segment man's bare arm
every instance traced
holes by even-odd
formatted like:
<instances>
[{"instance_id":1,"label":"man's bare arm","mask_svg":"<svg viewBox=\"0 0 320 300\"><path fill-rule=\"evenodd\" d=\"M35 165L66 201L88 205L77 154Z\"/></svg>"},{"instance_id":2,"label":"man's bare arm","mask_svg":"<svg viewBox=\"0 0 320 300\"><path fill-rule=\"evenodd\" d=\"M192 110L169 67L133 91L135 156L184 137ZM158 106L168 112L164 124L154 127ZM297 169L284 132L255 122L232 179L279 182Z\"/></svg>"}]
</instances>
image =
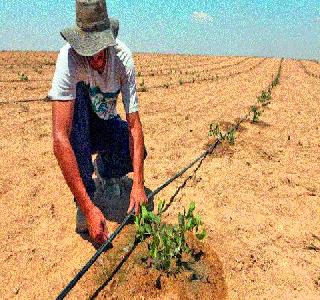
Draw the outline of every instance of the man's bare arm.
<instances>
[{"instance_id":1,"label":"man's bare arm","mask_svg":"<svg viewBox=\"0 0 320 300\"><path fill-rule=\"evenodd\" d=\"M74 100L72 101L54 101L52 106L53 146L54 152L65 179L79 206L83 213L85 214L90 236L98 243L103 243L109 236L106 225L106 221L100 210L92 202L87 192L81 177L75 155L70 142L70 136L72 127L74 104Z\"/></svg>"},{"instance_id":2,"label":"man's bare arm","mask_svg":"<svg viewBox=\"0 0 320 300\"><path fill-rule=\"evenodd\" d=\"M138 112L134 112L136 113L131 113L126 115L127 120L129 128L129 134L130 154L133 161L133 169L134 171L133 184L143 186L144 180L143 166L144 160L144 139L143 135L142 126Z\"/></svg>"},{"instance_id":3,"label":"man's bare arm","mask_svg":"<svg viewBox=\"0 0 320 300\"><path fill-rule=\"evenodd\" d=\"M126 118L128 122L129 130L129 135L130 153L132 160L134 173L133 178L133 185L130 198L130 203L128 211L129 213L134 206L136 213L140 212L140 205L147 202L147 198L144 189L144 140L141 122L138 112L126 114Z\"/></svg>"},{"instance_id":4,"label":"man's bare arm","mask_svg":"<svg viewBox=\"0 0 320 300\"><path fill-rule=\"evenodd\" d=\"M74 152L70 143L70 137L72 126L74 104L74 100L72 101L53 101L52 109L53 131L52 129L53 137L53 150L66 181L71 191L77 200L81 210L85 213L92 208L93 204L87 193L80 175Z\"/></svg>"}]
</instances>

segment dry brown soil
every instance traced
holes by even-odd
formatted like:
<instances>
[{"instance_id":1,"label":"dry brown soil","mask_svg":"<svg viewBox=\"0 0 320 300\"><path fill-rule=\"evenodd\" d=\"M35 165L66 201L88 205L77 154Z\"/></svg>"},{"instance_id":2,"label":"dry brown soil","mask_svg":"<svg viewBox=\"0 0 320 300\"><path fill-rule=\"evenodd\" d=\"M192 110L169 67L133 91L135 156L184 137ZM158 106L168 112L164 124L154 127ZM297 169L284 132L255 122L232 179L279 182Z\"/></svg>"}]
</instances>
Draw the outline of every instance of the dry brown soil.
<instances>
[{"instance_id":1,"label":"dry brown soil","mask_svg":"<svg viewBox=\"0 0 320 300\"><path fill-rule=\"evenodd\" d=\"M202 299L320 299L320 104L320 65L315 62L284 59L280 83L273 89L271 103L264 111L258 123L244 122L237 133L235 145L220 149L205 159L194 175L193 168L154 197L154 205L161 199L173 201L164 217L167 222L174 222L178 212L192 200L196 202L197 212L201 215L208 233L203 249L207 256L204 266L216 273L216 287L208 293L209 287L199 288ZM1 244L0 299L51 299L56 297L59 293L96 251L90 241L75 233L75 206L52 152L51 131L51 103L36 100L46 98L54 68L56 53L0 52L0 158L0 238ZM140 115L143 125L146 146L149 154L145 162L145 184L148 191L153 190L200 154L209 140L208 131L210 123L232 124L235 119L242 116L271 81L278 68L280 59L273 59L179 55L135 54L138 87L144 78L148 91L139 93ZM178 299L199 298L193 294L183 293L170 280L160 292L153 286L152 275L147 273L144 282L141 270L137 267L142 245L135 248L107 285L98 293L97 298L125 299L129 296L136 299ZM114 243L114 248L103 254L69 294L68 299L85 299L93 295L125 255L133 238L133 227L129 225ZM109 220L109 229L114 230L125 213L130 192L130 176L123 181L120 199L108 199L99 186L96 199ZM134 283L136 273L142 285L139 290ZM123 108L120 100L119 109L123 117ZM158 86L168 83L168 88ZM22 80L24 74L29 80ZM190 180L183 184L191 174Z\"/></svg>"}]
</instances>

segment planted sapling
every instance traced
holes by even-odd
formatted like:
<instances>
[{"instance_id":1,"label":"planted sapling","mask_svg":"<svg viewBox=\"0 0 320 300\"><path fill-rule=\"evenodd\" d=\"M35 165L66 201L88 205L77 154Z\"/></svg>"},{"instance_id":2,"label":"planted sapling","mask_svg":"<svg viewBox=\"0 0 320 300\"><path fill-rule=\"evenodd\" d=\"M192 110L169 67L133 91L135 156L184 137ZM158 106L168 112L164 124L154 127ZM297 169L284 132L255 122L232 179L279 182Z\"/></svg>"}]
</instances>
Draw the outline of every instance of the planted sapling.
<instances>
[{"instance_id":1,"label":"planted sapling","mask_svg":"<svg viewBox=\"0 0 320 300\"><path fill-rule=\"evenodd\" d=\"M259 118L260 117L262 112L258 110L260 109L258 107L254 105L255 106L251 106L251 108L250 112L254 113L253 114L252 122L254 123L258 122Z\"/></svg>"},{"instance_id":2,"label":"planted sapling","mask_svg":"<svg viewBox=\"0 0 320 300\"><path fill-rule=\"evenodd\" d=\"M236 131L235 128L233 128L227 132L225 136L225 138L228 142L230 145L234 145L235 141L235 135Z\"/></svg>"},{"instance_id":3,"label":"planted sapling","mask_svg":"<svg viewBox=\"0 0 320 300\"><path fill-rule=\"evenodd\" d=\"M147 91L147 87L145 85L144 79L142 79L142 82L140 84L140 91L142 92L146 92Z\"/></svg>"},{"instance_id":4,"label":"planted sapling","mask_svg":"<svg viewBox=\"0 0 320 300\"><path fill-rule=\"evenodd\" d=\"M200 233L199 228L202 224L200 217L198 215L194 215L195 206L194 202L191 203L186 213L185 208L183 212L178 214L178 223L172 225L161 222L161 217L165 207L165 202L160 200L158 207L158 213L156 216L153 212L147 211L145 205L141 205L141 214L135 217L135 223L137 230L136 238L141 241L148 237L152 238L148 243L148 253L151 264L159 270L165 271L168 274L172 272L179 271L182 266L182 255L185 253L190 254L191 250L187 243L186 232L194 232L197 239L202 240L206 235L206 231L203 229Z\"/></svg>"},{"instance_id":5,"label":"planted sapling","mask_svg":"<svg viewBox=\"0 0 320 300\"><path fill-rule=\"evenodd\" d=\"M208 136L214 136L219 140L223 140L224 138L222 132L221 132L219 123L212 123L211 125L210 123L210 128L208 134Z\"/></svg>"},{"instance_id":6,"label":"planted sapling","mask_svg":"<svg viewBox=\"0 0 320 300\"><path fill-rule=\"evenodd\" d=\"M23 81L28 81L29 79L27 75L23 73L20 74L19 72L20 80Z\"/></svg>"},{"instance_id":7,"label":"planted sapling","mask_svg":"<svg viewBox=\"0 0 320 300\"><path fill-rule=\"evenodd\" d=\"M256 98L258 98L258 102L262 104L263 106L267 105L270 101L271 99L271 95L269 91L262 91L261 95Z\"/></svg>"}]
</instances>

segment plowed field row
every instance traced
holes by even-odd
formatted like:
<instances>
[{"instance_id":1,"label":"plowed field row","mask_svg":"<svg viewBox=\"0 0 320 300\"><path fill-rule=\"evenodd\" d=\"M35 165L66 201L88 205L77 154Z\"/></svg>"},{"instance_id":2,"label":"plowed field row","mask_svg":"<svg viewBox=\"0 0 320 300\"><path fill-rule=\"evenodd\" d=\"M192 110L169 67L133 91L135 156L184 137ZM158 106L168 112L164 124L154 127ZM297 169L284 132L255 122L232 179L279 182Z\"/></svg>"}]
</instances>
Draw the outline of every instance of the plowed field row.
<instances>
[{"instance_id":1,"label":"plowed field row","mask_svg":"<svg viewBox=\"0 0 320 300\"><path fill-rule=\"evenodd\" d=\"M12 52L0 51L0 66L6 68L31 67L30 66L34 67L45 66L45 65L50 66L54 66L57 58L57 52L36 52L32 51L24 52L26 51L21 52L17 51Z\"/></svg>"},{"instance_id":2,"label":"plowed field row","mask_svg":"<svg viewBox=\"0 0 320 300\"><path fill-rule=\"evenodd\" d=\"M147 54L141 57L139 54L134 54L135 65L139 68L146 69L151 68L156 69L164 67L172 66L172 67L185 65L186 64L205 63L218 61L230 58L237 58L236 56L232 57L222 56L220 57L208 55L195 55L194 57L191 55L184 55L180 54L176 55L171 55L161 54L157 55Z\"/></svg>"},{"instance_id":3,"label":"plowed field row","mask_svg":"<svg viewBox=\"0 0 320 300\"><path fill-rule=\"evenodd\" d=\"M27 66L36 67L43 66L45 65L54 66L57 58L58 52L49 52L43 53L30 51L26 52L18 52L20 51L12 52L0 51L0 66L9 67L29 67ZM195 60L189 55L172 55L158 54L160 55L148 54L142 55L138 53L134 55L134 59L138 67L142 67L146 68L164 65L171 65L179 63L185 64L186 63L194 64ZM206 62L210 60L214 61L222 58L227 59L227 57L200 56L195 56L197 57L197 62ZM150 64L150 60L152 63Z\"/></svg>"},{"instance_id":4,"label":"plowed field row","mask_svg":"<svg viewBox=\"0 0 320 300\"><path fill-rule=\"evenodd\" d=\"M55 67L54 65L36 65L31 64L29 65L26 64L22 66L16 67L12 65L7 66L3 66L0 75L0 82L14 82L37 81L51 81L54 73ZM142 76L150 76L163 75L161 69L159 71L145 72L137 68L137 77ZM178 73L182 73L186 74L191 72L185 71L184 73L182 70L195 68L201 70L205 66L209 66L208 62L204 65L196 65L198 64L191 65L187 68L185 67L180 69ZM169 74L173 72L173 70L178 70L178 67L172 69L168 68L166 74ZM219 64L221 61L216 61L212 64ZM232 60L239 61L239 59L232 59L232 58L228 61ZM234 65L232 63L226 66L226 67ZM248 58L240 59L246 61Z\"/></svg>"},{"instance_id":5,"label":"plowed field row","mask_svg":"<svg viewBox=\"0 0 320 300\"><path fill-rule=\"evenodd\" d=\"M7 66L3 66L3 69L0 75L0 82L13 82L36 81L51 81L55 69L54 65L39 65L35 66L31 65L25 65L15 68L12 64ZM150 72L146 72L138 67L136 72L137 76L147 76L164 75L161 71L153 72L155 71ZM196 67L201 69L205 66L211 65L207 61L205 65L203 63L199 65L197 64L191 64L187 67L181 64L179 65L184 67L178 72L180 73L186 69L192 69ZM168 68L164 69L167 70L166 74L170 74L175 70L179 70L179 67L175 68ZM234 60L229 58L228 59L219 61L213 61L212 64L219 64L227 60L230 61ZM28 78L23 78L24 74ZM237 61L240 59L233 59ZM244 61L249 58L245 58ZM229 64L231 66L233 65Z\"/></svg>"},{"instance_id":6,"label":"plowed field row","mask_svg":"<svg viewBox=\"0 0 320 300\"><path fill-rule=\"evenodd\" d=\"M248 59L245 66L241 65L240 67L239 64L232 67L230 71L226 73L226 69L221 69L216 71L216 72L203 75L200 73L196 73L192 75L174 75L169 77L159 78L149 77L145 79L140 79L138 87L138 91L146 91L161 88L166 88L198 82L220 80L227 79L231 77L237 76L241 74L250 72L263 63L267 59L251 59L249 64ZM254 63L250 62L253 60Z\"/></svg>"},{"instance_id":7,"label":"plowed field row","mask_svg":"<svg viewBox=\"0 0 320 300\"><path fill-rule=\"evenodd\" d=\"M235 60L239 59L236 57L226 57L228 58L216 59L207 59L204 63L203 61L190 63L185 63L177 62L174 64L164 64L163 67L158 66L154 66L149 69L146 67L137 65L137 72L141 72L141 76L145 76L150 74L150 76L154 76L151 74L159 74L168 72L169 73L176 71L184 70L184 69L203 66L204 67L210 65L220 64L222 63L229 62L235 59Z\"/></svg>"},{"instance_id":8,"label":"plowed field row","mask_svg":"<svg viewBox=\"0 0 320 300\"><path fill-rule=\"evenodd\" d=\"M318 63L314 62L306 61L304 62L300 61L300 66L308 76L311 76L315 78L320 79L320 68Z\"/></svg>"},{"instance_id":9,"label":"plowed field row","mask_svg":"<svg viewBox=\"0 0 320 300\"><path fill-rule=\"evenodd\" d=\"M265 61L262 59L253 58L249 60L247 59L242 63L235 66L237 67L227 66L235 72L227 72L226 68L219 69L213 74L208 74L204 76L199 73L193 76L183 75L184 76L177 75L173 75L168 78L165 77L160 79L153 77L148 77L145 81L144 85L148 90L151 89L164 88L202 81L226 79L230 77L239 75L242 72L249 72ZM5 101L14 100L14 101L27 99L31 100L38 99L45 99L51 86L51 81L34 81L28 80L30 81L4 82L0 82L0 98L1 102ZM140 91L142 87L142 81L136 83ZM252 65L251 60L255 61L259 62ZM243 71L244 66L245 64L245 68Z\"/></svg>"},{"instance_id":10,"label":"plowed field row","mask_svg":"<svg viewBox=\"0 0 320 300\"><path fill-rule=\"evenodd\" d=\"M51 81L54 73L55 67L50 65L40 66L35 67L29 66L25 66L17 71L12 67L4 67L0 75L0 82L13 82L46 81ZM138 69L137 72L137 76L148 76L163 75L162 71L152 72L146 73L148 72L143 72ZM196 65L190 65L188 69L196 68L201 69L203 68L203 64L199 66L195 64ZM174 69L167 69L170 70L167 74L171 74ZM225 67L234 65L230 64ZM212 64L221 62L218 61ZM249 58L247 58L241 60L245 60ZM239 59L235 60L239 62ZM186 74L189 72L183 72ZM25 75L28 78L24 78ZM205 65L208 66L208 63ZM180 73L182 72L183 68Z\"/></svg>"},{"instance_id":11,"label":"plowed field row","mask_svg":"<svg viewBox=\"0 0 320 300\"><path fill-rule=\"evenodd\" d=\"M239 59L229 59L227 60L228 64L223 64L227 61L219 62L208 64L209 63L205 64L196 65L196 64L188 66L189 67L171 68L167 69L166 72L161 71L163 70L148 72L138 72L138 75L142 77L153 76L164 76L174 74L178 74L182 75L183 74L187 75L191 74L192 75L198 73L207 72L209 71L222 69L230 67L235 66L244 62L251 58L243 58ZM212 67L212 65L215 65L218 64L218 66ZM208 67L211 66L211 68L205 68Z\"/></svg>"}]
</instances>

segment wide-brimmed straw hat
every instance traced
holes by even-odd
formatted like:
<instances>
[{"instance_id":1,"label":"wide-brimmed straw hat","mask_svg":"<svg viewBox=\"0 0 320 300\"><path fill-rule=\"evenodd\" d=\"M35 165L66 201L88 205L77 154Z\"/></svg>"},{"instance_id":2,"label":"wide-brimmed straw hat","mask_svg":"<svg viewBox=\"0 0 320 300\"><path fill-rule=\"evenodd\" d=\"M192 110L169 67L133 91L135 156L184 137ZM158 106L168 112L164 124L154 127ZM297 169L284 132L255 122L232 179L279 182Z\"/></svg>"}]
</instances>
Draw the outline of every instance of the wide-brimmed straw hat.
<instances>
[{"instance_id":1,"label":"wide-brimmed straw hat","mask_svg":"<svg viewBox=\"0 0 320 300\"><path fill-rule=\"evenodd\" d=\"M103 49L116 44L115 38L117 37L119 28L119 21L113 18L109 18L106 5L105 0L76 0L76 25L73 27L64 29L60 32L63 38L71 45L77 53L83 56L93 56Z\"/></svg>"}]
</instances>

